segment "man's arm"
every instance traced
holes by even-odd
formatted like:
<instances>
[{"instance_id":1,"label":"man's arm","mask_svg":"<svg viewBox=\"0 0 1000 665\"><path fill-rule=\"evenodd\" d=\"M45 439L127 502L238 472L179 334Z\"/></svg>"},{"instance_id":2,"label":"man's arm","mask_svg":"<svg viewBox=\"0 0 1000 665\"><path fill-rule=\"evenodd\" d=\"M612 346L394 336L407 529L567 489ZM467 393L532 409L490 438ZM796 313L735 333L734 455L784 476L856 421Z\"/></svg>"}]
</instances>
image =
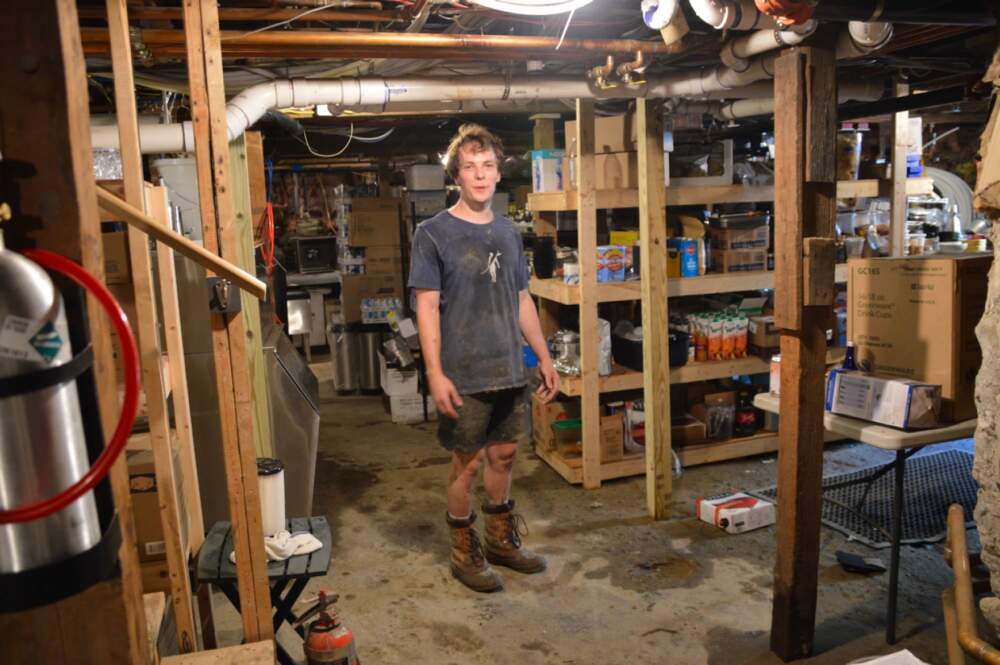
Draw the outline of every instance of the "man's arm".
<instances>
[{"instance_id":1,"label":"man's arm","mask_svg":"<svg viewBox=\"0 0 1000 665\"><path fill-rule=\"evenodd\" d=\"M462 406L462 400L455 386L442 371L440 356L440 291L431 289L415 289L416 295L417 325L423 359L430 392L440 413L453 419L458 417L456 408Z\"/></svg>"},{"instance_id":2,"label":"man's arm","mask_svg":"<svg viewBox=\"0 0 1000 665\"><path fill-rule=\"evenodd\" d=\"M559 391L559 375L554 369L547 345L542 332L535 304L528 290L524 289L519 292L519 326L523 336L539 359L539 369L543 380L537 391L546 402L551 401Z\"/></svg>"}]
</instances>

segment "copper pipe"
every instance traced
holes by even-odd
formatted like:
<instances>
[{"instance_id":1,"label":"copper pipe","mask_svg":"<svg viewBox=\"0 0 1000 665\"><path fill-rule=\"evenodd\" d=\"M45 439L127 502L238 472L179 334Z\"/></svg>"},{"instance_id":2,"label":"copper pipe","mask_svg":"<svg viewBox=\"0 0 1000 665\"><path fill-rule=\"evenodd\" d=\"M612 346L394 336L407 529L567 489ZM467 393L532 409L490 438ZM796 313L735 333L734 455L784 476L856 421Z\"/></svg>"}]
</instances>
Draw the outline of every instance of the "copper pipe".
<instances>
[{"instance_id":1,"label":"copper pipe","mask_svg":"<svg viewBox=\"0 0 1000 665\"><path fill-rule=\"evenodd\" d=\"M247 22L266 22L287 20L302 14L304 10L291 8L223 8L218 9L220 22L242 21ZM350 22L382 23L402 18L401 13L396 11L353 11L329 9L314 12L304 17L303 21ZM183 9L178 7L130 7L128 13L130 20L183 20ZM106 19L106 9L102 6L82 6L78 8L78 17L92 19Z\"/></svg>"},{"instance_id":2,"label":"copper pipe","mask_svg":"<svg viewBox=\"0 0 1000 665\"><path fill-rule=\"evenodd\" d=\"M573 56L584 54L633 53L639 51L649 54L670 53L669 47L661 41L568 39L563 41L559 51L554 50L559 41L556 37L501 35L404 33L371 33L304 31L270 31L247 35L237 31L221 31L220 36L224 56L234 53L247 57L302 57L303 49L315 53L329 53L329 57L354 53L361 49L379 49L382 57L434 57L425 54L430 49L457 49L470 52L470 58L480 59L487 52L503 52L507 58L522 58L526 52L545 54L548 59L554 59L566 54ZM184 48L184 34L181 30L141 30L142 41L154 53L161 47ZM85 50L101 46L107 51L107 30L100 28L80 28Z\"/></svg>"},{"instance_id":3,"label":"copper pipe","mask_svg":"<svg viewBox=\"0 0 1000 665\"><path fill-rule=\"evenodd\" d=\"M381 2L373 0L276 0L276 4L288 6L299 6L316 7L329 5L333 8L350 8L355 9L359 8L381 10L382 6Z\"/></svg>"},{"instance_id":4,"label":"copper pipe","mask_svg":"<svg viewBox=\"0 0 1000 665\"><path fill-rule=\"evenodd\" d=\"M957 634L958 642L967 654L977 660L992 665L1000 665L1000 651L979 637L977 629L977 620L966 534L964 511L960 505L954 504L949 507L948 518L948 546L944 556L952 566L954 574L953 596L954 606L957 622ZM943 601L947 604L952 598L943 597Z\"/></svg>"}]
</instances>

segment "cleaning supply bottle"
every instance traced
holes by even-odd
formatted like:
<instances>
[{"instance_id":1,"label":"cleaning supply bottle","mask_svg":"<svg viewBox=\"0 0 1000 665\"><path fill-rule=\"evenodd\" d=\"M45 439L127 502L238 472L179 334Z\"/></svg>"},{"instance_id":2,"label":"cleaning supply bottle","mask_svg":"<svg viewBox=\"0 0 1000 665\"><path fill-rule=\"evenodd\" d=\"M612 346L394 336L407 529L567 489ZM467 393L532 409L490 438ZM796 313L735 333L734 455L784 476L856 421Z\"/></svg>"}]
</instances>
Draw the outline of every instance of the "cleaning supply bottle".
<instances>
[{"instance_id":1,"label":"cleaning supply bottle","mask_svg":"<svg viewBox=\"0 0 1000 665\"><path fill-rule=\"evenodd\" d=\"M846 345L846 351L842 366L843 370L855 371L858 369L856 359L854 342L848 341Z\"/></svg>"}]
</instances>

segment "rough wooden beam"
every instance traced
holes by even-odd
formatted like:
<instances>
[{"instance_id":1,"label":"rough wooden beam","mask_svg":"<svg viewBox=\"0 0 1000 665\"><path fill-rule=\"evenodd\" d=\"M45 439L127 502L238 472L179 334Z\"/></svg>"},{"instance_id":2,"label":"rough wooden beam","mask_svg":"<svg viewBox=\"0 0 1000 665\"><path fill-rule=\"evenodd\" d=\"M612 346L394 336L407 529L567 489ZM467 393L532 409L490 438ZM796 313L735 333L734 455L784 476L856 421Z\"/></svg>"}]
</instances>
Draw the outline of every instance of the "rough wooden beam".
<instances>
[{"instance_id":1,"label":"rough wooden beam","mask_svg":"<svg viewBox=\"0 0 1000 665\"><path fill-rule=\"evenodd\" d=\"M833 161L835 152L815 147L832 145L836 126L824 106L836 106L835 63L831 50L812 48L792 48L778 57L775 67L775 163L776 321L781 328L781 381L782 415L779 431L777 548L772 616L771 649L785 661L807 656L812 652L816 607L820 525L823 437L823 382L826 349L825 332L829 314L828 306L806 306L816 295L806 297L804 239L832 237L836 187L832 165L820 163L820 157Z\"/></svg>"},{"instance_id":2,"label":"rough wooden beam","mask_svg":"<svg viewBox=\"0 0 1000 665\"><path fill-rule=\"evenodd\" d=\"M583 487L590 489L600 487L600 404L598 366L599 340L597 308L596 209L595 168L594 101L590 99L576 99L577 160L576 167L578 199L577 226L580 273L579 286L579 316L581 359L581 407L582 429Z\"/></svg>"},{"instance_id":3,"label":"rough wooden beam","mask_svg":"<svg viewBox=\"0 0 1000 665\"><path fill-rule=\"evenodd\" d=\"M92 165L86 74L75 3L69 0L41 3L13 0L0 8L0 38L9 55L0 59L0 77L9 93L0 97L0 144L4 153L0 166L0 201L11 204L15 218L3 225L9 248L42 247L78 262L90 273L103 281L104 263ZM119 555L122 578L98 585L81 594L36 612L0 615L0 633L23 645L36 638L37 647L22 660L16 656L5 662L65 662L69 648L75 657L93 662L121 662L124 658L134 665L149 663L152 657L148 643L126 463L123 455L114 465L109 476L122 539ZM94 353L94 375L105 436L113 430L118 414L118 399L109 325L105 313L91 298L87 310ZM100 602L102 612L92 617L94 625L105 623L104 617L113 617L118 632L109 632L104 639L79 639L72 625L62 625L60 607L91 606Z\"/></svg>"},{"instance_id":4,"label":"rough wooden beam","mask_svg":"<svg viewBox=\"0 0 1000 665\"><path fill-rule=\"evenodd\" d=\"M653 519L668 519L671 513L672 467L669 388L667 268L665 193L664 182L663 106L661 100L651 101L641 98L637 100L637 120L639 183L639 220L644 374L646 487L647 509Z\"/></svg>"}]
</instances>

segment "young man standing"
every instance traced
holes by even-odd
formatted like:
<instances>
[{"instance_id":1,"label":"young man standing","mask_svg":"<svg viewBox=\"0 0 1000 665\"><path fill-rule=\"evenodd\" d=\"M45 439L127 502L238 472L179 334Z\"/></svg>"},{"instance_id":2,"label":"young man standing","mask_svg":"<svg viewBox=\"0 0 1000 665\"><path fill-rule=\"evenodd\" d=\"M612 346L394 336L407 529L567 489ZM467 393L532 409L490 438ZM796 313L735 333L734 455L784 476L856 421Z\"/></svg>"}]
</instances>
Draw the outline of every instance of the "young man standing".
<instances>
[{"instance_id":1,"label":"young man standing","mask_svg":"<svg viewBox=\"0 0 1000 665\"><path fill-rule=\"evenodd\" d=\"M481 125L464 124L448 146L446 172L460 188L459 203L420 224L414 236L409 286L415 290L418 328L429 387L439 414L439 442L453 454L447 494L447 521L451 529L451 572L459 581L479 592L502 590L503 582L490 563L530 574L545 570L546 559L523 548L520 530L524 520L513 512L514 503L509 496L513 466L518 445L529 441L531 408L522 349L522 335L538 357L542 381L537 392L548 402L558 393L559 383L542 333L535 305L528 291L528 274L520 234L507 218L494 216L490 206L500 175L502 147L498 139ZM472 496L479 469L484 463L486 537L484 544L473 526Z\"/></svg>"}]
</instances>

